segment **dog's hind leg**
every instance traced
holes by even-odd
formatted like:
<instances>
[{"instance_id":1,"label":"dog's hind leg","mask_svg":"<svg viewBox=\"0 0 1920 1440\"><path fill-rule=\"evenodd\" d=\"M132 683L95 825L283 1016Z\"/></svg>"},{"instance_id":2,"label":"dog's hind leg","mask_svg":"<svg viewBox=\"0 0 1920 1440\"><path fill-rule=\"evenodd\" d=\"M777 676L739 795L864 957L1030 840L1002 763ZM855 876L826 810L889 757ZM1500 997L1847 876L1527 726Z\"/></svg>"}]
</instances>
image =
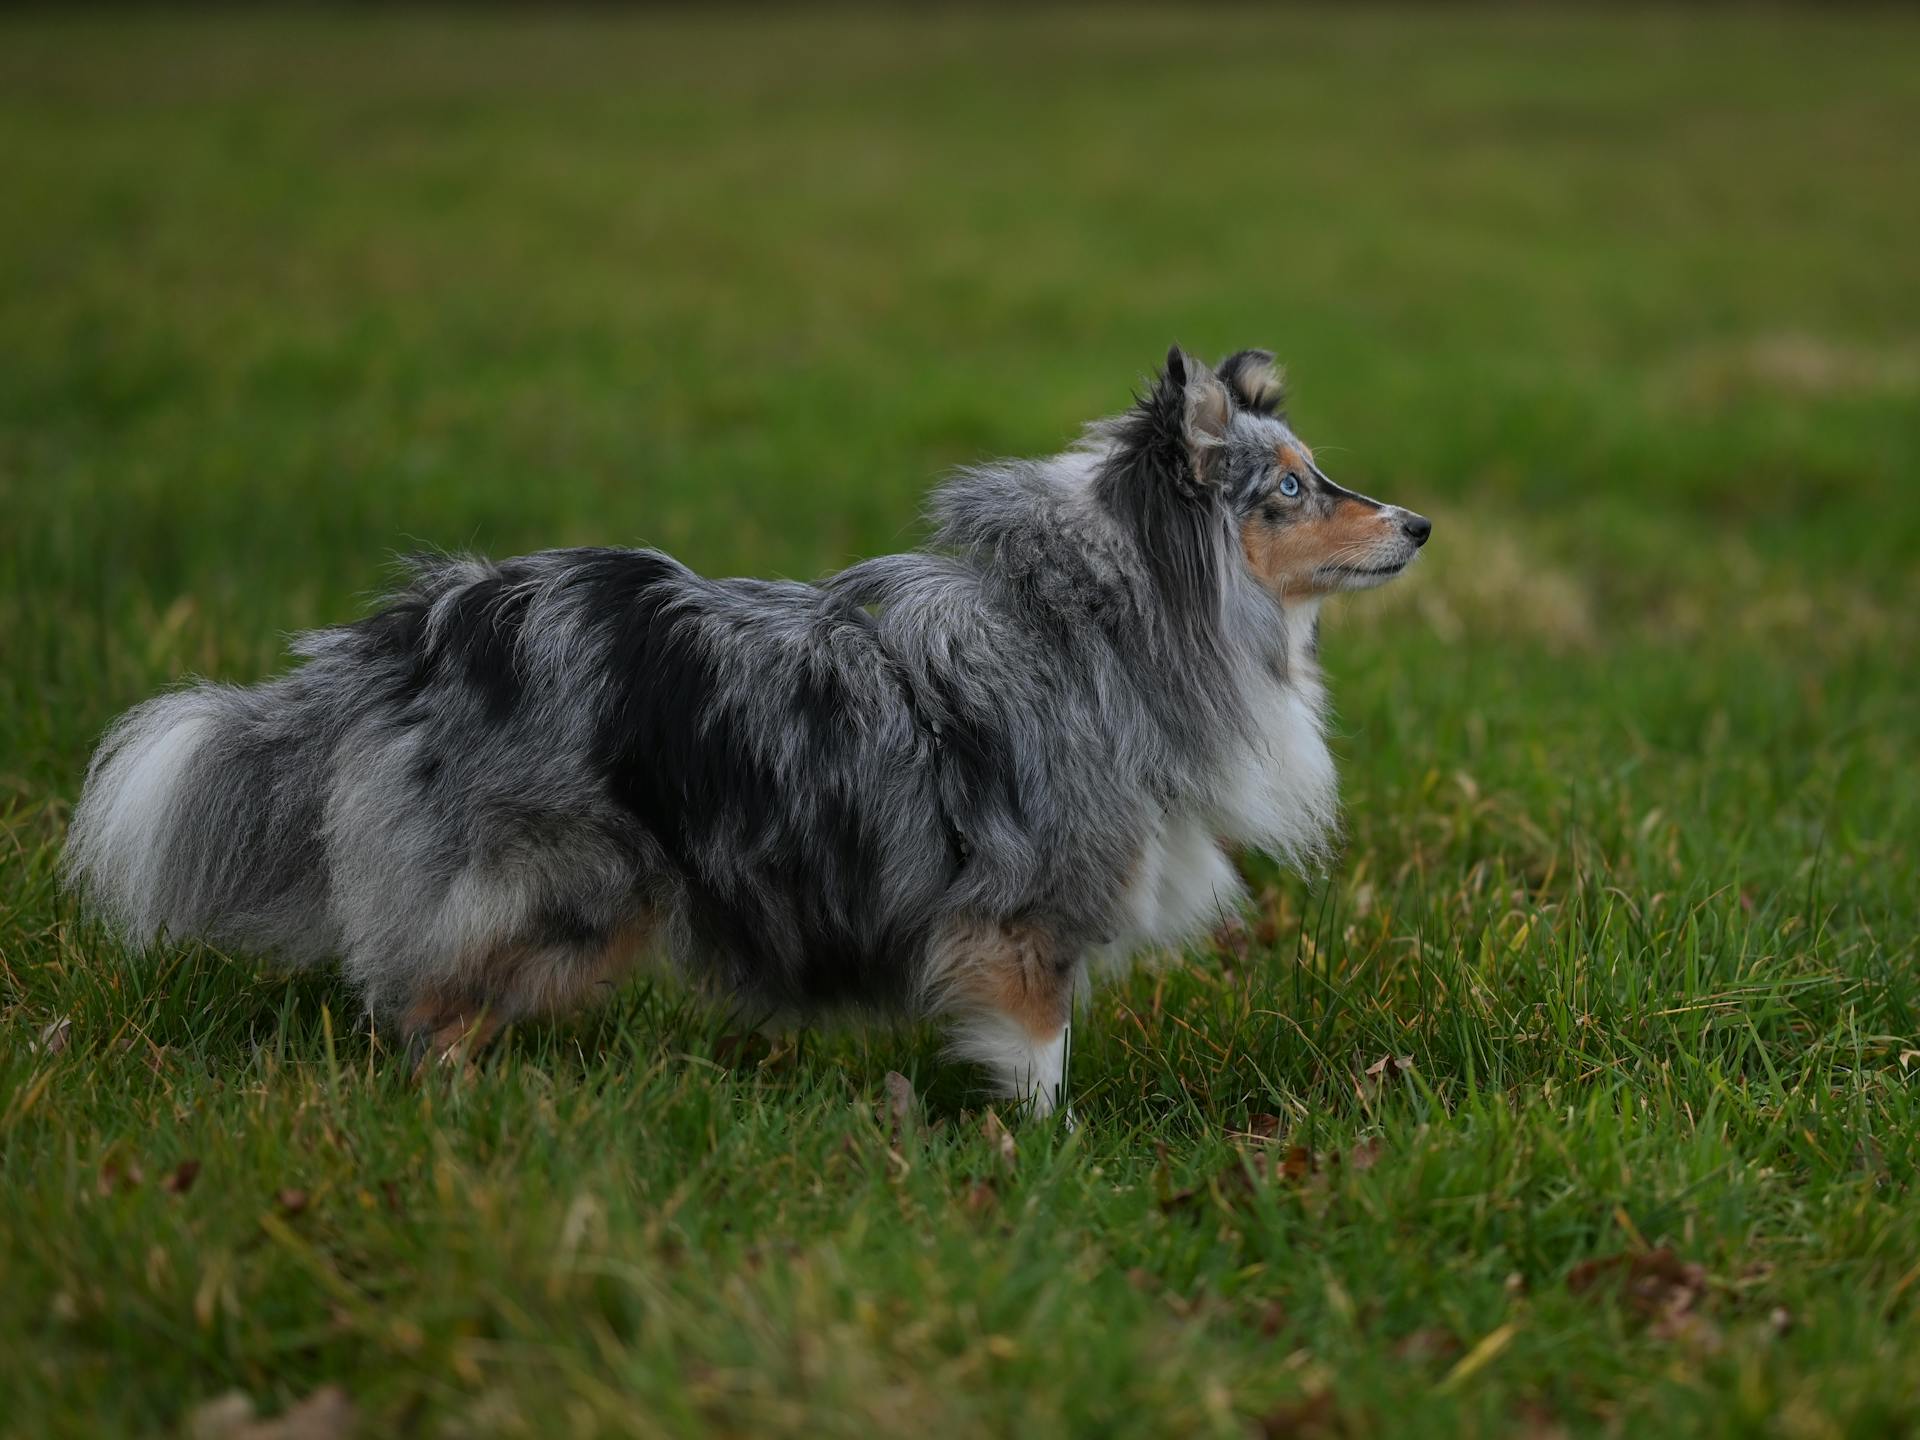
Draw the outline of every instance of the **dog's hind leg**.
<instances>
[{"instance_id":1,"label":"dog's hind leg","mask_svg":"<svg viewBox=\"0 0 1920 1440\"><path fill-rule=\"evenodd\" d=\"M416 1067L432 1059L444 1060L475 1053L511 1022L524 1018L565 1013L605 999L644 959L653 946L657 926L651 914L641 914L588 942L508 945L446 978L422 985L402 1013L401 1027L410 1060Z\"/></svg>"},{"instance_id":2,"label":"dog's hind leg","mask_svg":"<svg viewBox=\"0 0 1920 1440\"><path fill-rule=\"evenodd\" d=\"M930 1008L952 1024L952 1054L985 1066L999 1095L1025 1103L1034 1115L1046 1115L1065 1104L1069 1025L1080 956L1043 927L1021 922L977 922L954 927L935 949L927 986Z\"/></svg>"}]
</instances>

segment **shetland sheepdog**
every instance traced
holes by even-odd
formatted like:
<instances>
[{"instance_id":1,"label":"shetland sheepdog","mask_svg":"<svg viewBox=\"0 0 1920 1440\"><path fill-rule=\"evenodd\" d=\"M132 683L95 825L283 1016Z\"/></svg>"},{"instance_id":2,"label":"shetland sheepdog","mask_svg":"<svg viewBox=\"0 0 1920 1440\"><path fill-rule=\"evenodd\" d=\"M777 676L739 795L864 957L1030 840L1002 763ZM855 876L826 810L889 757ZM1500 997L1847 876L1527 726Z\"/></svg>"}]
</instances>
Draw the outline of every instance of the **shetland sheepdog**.
<instances>
[{"instance_id":1,"label":"shetland sheepdog","mask_svg":"<svg viewBox=\"0 0 1920 1440\"><path fill-rule=\"evenodd\" d=\"M413 561L410 582L368 618L299 638L300 666L254 687L201 683L146 701L111 727L91 764L65 853L68 879L132 943L193 936L300 965L338 960L373 1014L421 1057L483 1040L502 1024L601 995L650 955L759 1014L883 1013L938 1016L1001 1094L1048 1112L1061 1098L1070 1014L1090 975L1210 929L1242 896L1232 851L1251 846L1297 866L1325 853L1338 816L1316 639L1323 597L1382 584L1407 569L1431 534L1428 519L1337 486L1283 419L1272 355L1245 349L1211 368L1175 348L1135 402L1058 456L965 469L935 494L929 547L862 562L817 584L702 577L656 549L560 549L497 562L444 556Z\"/></svg>"}]
</instances>

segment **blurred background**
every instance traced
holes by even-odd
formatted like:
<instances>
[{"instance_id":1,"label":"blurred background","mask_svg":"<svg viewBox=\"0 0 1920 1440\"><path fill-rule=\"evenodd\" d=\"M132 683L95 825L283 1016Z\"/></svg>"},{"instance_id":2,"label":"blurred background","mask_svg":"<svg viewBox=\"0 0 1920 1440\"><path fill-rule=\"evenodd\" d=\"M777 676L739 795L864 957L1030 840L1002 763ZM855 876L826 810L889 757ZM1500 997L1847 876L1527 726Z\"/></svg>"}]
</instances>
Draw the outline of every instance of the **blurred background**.
<instances>
[{"instance_id":1,"label":"blurred background","mask_svg":"<svg viewBox=\"0 0 1920 1440\"><path fill-rule=\"evenodd\" d=\"M1040 10L953 13L293 12L16 19L0 52L0 566L7 788L24 798L65 791L109 714L185 670L252 680L280 662L285 631L358 613L403 549L658 543L705 570L811 576L915 539L921 495L952 464L1062 447L1085 420L1115 410L1173 340L1205 354L1267 344L1290 366L1293 419L1337 479L1436 515L1439 539L1412 580L1346 606L1330 647L1351 721L1423 735L1416 761L1454 767L1502 716L1534 742L1551 741L1556 713L1615 715L1631 736L1696 750L1706 725L1780 739L1801 763L1840 734L1907 783L1882 741L1910 738L1920 434L1920 78L1913 20L1895 12Z\"/></svg>"}]
</instances>

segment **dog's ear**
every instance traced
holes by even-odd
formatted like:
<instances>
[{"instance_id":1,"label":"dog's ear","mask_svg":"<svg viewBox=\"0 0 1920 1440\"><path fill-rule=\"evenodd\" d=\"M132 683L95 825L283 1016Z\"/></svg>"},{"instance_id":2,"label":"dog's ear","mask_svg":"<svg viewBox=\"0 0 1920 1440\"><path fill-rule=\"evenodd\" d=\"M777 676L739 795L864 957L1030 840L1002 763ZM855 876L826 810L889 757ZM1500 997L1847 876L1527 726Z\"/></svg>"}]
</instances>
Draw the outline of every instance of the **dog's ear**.
<instances>
[{"instance_id":1,"label":"dog's ear","mask_svg":"<svg viewBox=\"0 0 1920 1440\"><path fill-rule=\"evenodd\" d=\"M1164 367L1139 409L1155 436L1166 446L1170 459L1177 458L1178 482L1185 488L1203 488L1213 482L1213 455L1223 443L1231 413L1231 401L1224 385L1211 369L1175 346L1169 350Z\"/></svg>"},{"instance_id":2,"label":"dog's ear","mask_svg":"<svg viewBox=\"0 0 1920 1440\"><path fill-rule=\"evenodd\" d=\"M1279 414L1284 402L1284 373L1276 366L1274 353L1260 349L1244 349L1229 356L1216 368L1219 379L1231 389L1238 402L1248 410L1270 415Z\"/></svg>"}]
</instances>

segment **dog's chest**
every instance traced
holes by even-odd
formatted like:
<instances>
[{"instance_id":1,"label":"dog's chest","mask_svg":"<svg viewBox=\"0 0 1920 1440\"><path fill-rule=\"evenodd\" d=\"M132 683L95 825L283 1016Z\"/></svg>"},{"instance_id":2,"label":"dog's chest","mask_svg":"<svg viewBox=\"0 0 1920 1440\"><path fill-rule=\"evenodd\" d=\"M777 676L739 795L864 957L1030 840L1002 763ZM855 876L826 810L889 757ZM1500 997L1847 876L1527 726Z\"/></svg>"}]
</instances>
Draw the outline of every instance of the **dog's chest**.
<instances>
[{"instance_id":1,"label":"dog's chest","mask_svg":"<svg viewBox=\"0 0 1920 1440\"><path fill-rule=\"evenodd\" d=\"M1213 925L1239 901L1244 887L1228 853L1231 848L1252 847L1297 865L1323 850L1337 816L1337 780L1324 733L1324 693L1317 675L1303 667L1290 682L1271 681L1256 697L1254 733L1225 754L1211 793L1161 817L1145 836L1124 897L1123 912L1131 947L1176 943Z\"/></svg>"}]
</instances>

